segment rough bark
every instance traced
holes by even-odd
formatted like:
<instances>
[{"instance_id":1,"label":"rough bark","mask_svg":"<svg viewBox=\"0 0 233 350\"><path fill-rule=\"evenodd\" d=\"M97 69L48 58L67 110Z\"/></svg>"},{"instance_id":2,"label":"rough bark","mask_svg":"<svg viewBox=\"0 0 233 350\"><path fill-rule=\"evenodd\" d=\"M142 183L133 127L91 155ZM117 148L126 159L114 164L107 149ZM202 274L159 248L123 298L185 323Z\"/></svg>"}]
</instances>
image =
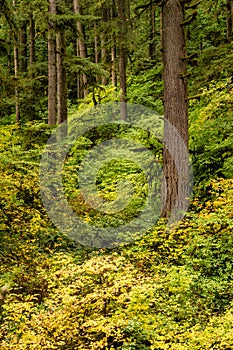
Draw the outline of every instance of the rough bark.
<instances>
[{"instance_id":1,"label":"rough bark","mask_svg":"<svg viewBox=\"0 0 233 350\"><path fill-rule=\"evenodd\" d=\"M58 31L56 38L57 61L57 118L58 124L60 124L64 121L67 120L67 87L66 72L66 68L64 63L65 53L65 38L64 31Z\"/></svg>"},{"instance_id":2,"label":"rough bark","mask_svg":"<svg viewBox=\"0 0 233 350\"><path fill-rule=\"evenodd\" d=\"M48 35L48 124L51 125L55 125L56 123L56 46L55 21L51 18L49 21L48 28L49 26ZM57 14L56 13L56 0L50 0L49 3L49 13L53 15Z\"/></svg>"},{"instance_id":3,"label":"rough bark","mask_svg":"<svg viewBox=\"0 0 233 350\"><path fill-rule=\"evenodd\" d=\"M184 20L184 9L180 0L167 0L163 2L162 13L162 47L164 70L163 76L164 80L164 113L165 117L164 136L163 169L164 175L166 182L166 192L164 183L163 192L163 202L162 217L169 217L172 211L178 213L185 209L187 204L188 188L188 162L187 155L182 150L182 145L172 130L171 125L177 130L183 142L185 147L188 147L188 113L187 90L186 64L184 58L186 51L186 47L184 27L180 25Z\"/></svg>"}]
</instances>

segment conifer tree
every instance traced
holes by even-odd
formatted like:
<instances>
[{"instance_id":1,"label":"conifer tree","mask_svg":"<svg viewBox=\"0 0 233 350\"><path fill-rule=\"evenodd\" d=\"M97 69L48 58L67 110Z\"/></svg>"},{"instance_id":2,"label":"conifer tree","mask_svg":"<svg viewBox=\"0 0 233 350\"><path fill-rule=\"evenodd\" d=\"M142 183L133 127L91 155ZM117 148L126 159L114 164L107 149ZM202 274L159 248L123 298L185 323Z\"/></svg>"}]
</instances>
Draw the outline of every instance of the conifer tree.
<instances>
[{"instance_id":1,"label":"conifer tree","mask_svg":"<svg viewBox=\"0 0 233 350\"><path fill-rule=\"evenodd\" d=\"M171 125L176 128L184 143L188 148L188 113L187 90L187 80L186 63L184 59L186 52L186 47L184 25L184 6L182 0L165 0L162 6L162 47L164 70L163 74L164 86L164 114L165 118L164 138L163 169L166 182L166 199L163 204L162 216L169 217L172 210L181 211L185 208L188 195L188 165L186 157L182 154L180 144L169 126ZM172 156L169 151L175 149L175 155ZM182 178L179 178L177 166L179 166L179 173Z\"/></svg>"},{"instance_id":2,"label":"conifer tree","mask_svg":"<svg viewBox=\"0 0 233 350\"><path fill-rule=\"evenodd\" d=\"M49 0L49 11L50 17L48 25L48 124L51 125L55 125L56 123L56 28L54 16L56 15L56 0Z\"/></svg>"}]
</instances>

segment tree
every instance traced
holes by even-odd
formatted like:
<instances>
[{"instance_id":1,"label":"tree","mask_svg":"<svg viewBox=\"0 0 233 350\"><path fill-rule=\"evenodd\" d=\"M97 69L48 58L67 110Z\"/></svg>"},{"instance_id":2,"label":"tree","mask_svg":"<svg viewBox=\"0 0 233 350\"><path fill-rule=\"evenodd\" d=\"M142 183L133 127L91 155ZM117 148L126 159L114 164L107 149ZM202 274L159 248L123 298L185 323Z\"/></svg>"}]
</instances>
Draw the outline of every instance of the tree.
<instances>
[{"instance_id":1,"label":"tree","mask_svg":"<svg viewBox=\"0 0 233 350\"><path fill-rule=\"evenodd\" d=\"M19 63L19 52L16 38L17 40L18 33L13 31L14 41L15 41L14 48L14 69L15 87L15 107L16 123L20 124L20 114L19 97L19 88L18 84L19 80L18 81ZM13 6L15 9L16 5L16 1L14 0L13 0Z\"/></svg>"},{"instance_id":2,"label":"tree","mask_svg":"<svg viewBox=\"0 0 233 350\"><path fill-rule=\"evenodd\" d=\"M165 0L162 6L162 47L164 70L163 74L164 84L164 111L165 121L164 138L163 167L164 174L166 181L167 193L166 200L164 199L163 204L162 217L169 217L173 209L180 211L184 208L188 191L188 176L187 160L184 154L182 154L179 143L169 125L171 124L178 132L187 148L188 146L188 113L187 90L187 79L186 64L184 58L186 54L186 47L184 25L184 6L182 0ZM175 160L169 150L175 149ZM180 167L179 172L181 177L179 179L177 165Z\"/></svg>"},{"instance_id":3,"label":"tree","mask_svg":"<svg viewBox=\"0 0 233 350\"><path fill-rule=\"evenodd\" d=\"M30 44L29 55L30 73L30 79L32 80L33 78L32 67L35 61L35 22L33 16L32 8L31 7L31 2L29 6L30 11L29 20L29 32Z\"/></svg>"},{"instance_id":4,"label":"tree","mask_svg":"<svg viewBox=\"0 0 233 350\"><path fill-rule=\"evenodd\" d=\"M111 59L112 71L111 73L112 83L115 88L117 87L117 76L116 57L116 35L114 29L112 29L111 38ZM111 13L111 17L112 21L115 20L116 16L116 7L115 0L112 0Z\"/></svg>"},{"instance_id":5,"label":"tree","mask_svg":"<svg viewBox=\"0 0 233 350\"><path fill-rule=\"evenodd\" d=\"M104 67L106 68L107 62L107 36L106 23L108 22L109 16L109 8L105 5L103 5L102 10L102 23L103 27L100 35L101 39L101 60ZM102 83L103 85L107 85L107 80L106 76L103 76L102 79Z\"/></svg>"},{"instance_id":6,"label":"tree","mask_svg":"<svg viewBox=\"0 0 233 350\"><path fill-rule=\"evenodd\" d=\"M49 3L49 13L51 17L50 17L48 25L48 124L51 125L55 125L56 123L56 36L55 38L56 32L55 34L56 28L55 21L53 17L56 13L56 0L50 0Z\"/></svg>"},{"instance_id":7,"label":"tree","mask_svg":"<svg viewBox=\"0 0 233 350\"><path fill-rule=\"evenodd\" d=\"M27 21L25 20L23 20L23 22L20 27L19 34L19 67L21 72L26 72L27 70Z\"/></svg>"},{"instance_id":8,"label":"tree","mask_svg":"<svg viewBox=\"0 0 233 350\"><path fill-rule=\"evenodd\" d=\"M1 0L0 5L0 14L4 14L3 15L6 19L6 20L11 28L11 29L15 29L16 25L13 12L7 1L8 0ZM13 2L13 6L15 6L14 0Z\"/></svg>"},{"instance_id":9,"label":"tree","mask_svg":"<svg viewBox=\"0 0 233 350\"><path fill-rule=\"evenodd\" d=\"M67 119L67 89L66 70L64 61L66 48L65 45L65 34L63 29L59 29L57 33L56 38L57 61L57 120L58 124L60 124Z\"/></svg>"},{"instance_id":10,"label":"tree","mask_svg":"<svg viewBox=\"0 0 233 350\"><path fill-rule=\"evenodd\" d=\"M77 56L79 56L84 59L88 58L87 57L87 49L85 39L85 30L83 24L81 20L78 20L76 24L77 26L77 36L78 34L77 43ZM77 80L78 88L78 98L80 98L85 97L88 93L87 84L88 82L87 77L85 73L82 74L78 74ZM80 3L80 0L73 0L74 13L77 15L81 16L82 14L82 7Z\"/></svg>"},{"instance_id":11,"label":"tree","mask_svg":"<svg viewBox=\"0 0 233 350\"><path fill-rule=\"evenodd\" d=\"M124 0L118 0L118 16L120 25L119 32L118 42L119 50L119 80L121 92L120 98L121 106L121 111L122 119L125 119L127 114L126 105L126 76L127 54L126 41L127 35L126 28L126 1Z\"/></svg>"}]
</instances>

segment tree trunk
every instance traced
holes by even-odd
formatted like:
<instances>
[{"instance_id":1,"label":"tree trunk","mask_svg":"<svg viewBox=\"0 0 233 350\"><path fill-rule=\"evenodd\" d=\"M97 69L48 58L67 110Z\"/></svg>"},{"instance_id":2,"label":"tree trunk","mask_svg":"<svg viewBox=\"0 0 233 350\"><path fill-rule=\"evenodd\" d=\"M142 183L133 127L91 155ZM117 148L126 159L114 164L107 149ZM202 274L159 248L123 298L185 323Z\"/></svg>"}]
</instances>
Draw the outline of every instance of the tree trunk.
<instances>
[{"instance_id":1,"label":"tree trunk","mask_svg":"<svg viewBox=\"0 0 233 350\"><path fill-rule=\"evenodd\" d=\"M64 31L59 31L56 36L57 61L57 112L58 124L60 124L64 121L67 120L67 87L66 74L66 70L64 62L65 54L65 38Z\"/></svg>"},{"instance_id":2,"label":"tree trunk","mask_svg":"<svg viewBox=\"0 0 233 350\"><path fill-rule=\"evenodd\" d=\"M119 79L121 92L120 96L121 108L121 116L123 120L125 119L127 115L126 102L126 95L127 91L126 82L126 75L127 53L127 48L126 50L127 45L126 40L127 36L126 27L126 16L125 18L126 7L125 0L118 0L118 17L120 21L119 45Z\"/></svg>"},{"instance_id":3,"label":"tree trunk","mask_svg":"<svg viewBox=\"0 0 233 350\"><path fill-rule=\"evenodd\" d=\"M27 24L28 23L24 22L20 29L19 34L20 47L19 54L19 68L21 72L26 72L27 70Z\"/></svg>"},{"instance_id":4,"label":"tree trunk","mask_svg":"<svg viewBox=\"0 0 233 350\"><path fill-rule=\"evenodd\" d=\"M56 125L56 33L55 35L56 28L54 19L50 18L48 26L49 27L48 34L48 124L51 125ZM50 0L49 3L49 13L53 15L57 14L56 13L56 0Z\"/></svg>"},{"instance_id":5,"label":"tree trunk","mask_svg":"<svg viewBox=\"0 0 233 350\"><path fill-rule=\"evenodd\" d=\"M16 46L14 46L14 68L15 86L15 105L16 123L20 124L20 115L19 100L19 96L18 79L18 70L19 64L18 51L18 47Z\"/></svg>"},{"instance_id":6,"label":"tree trunk","mask_svg":"<svg viewBox=\"0 0 233 350\"><path fill-rule=\"evenodd\" d=\"M163 47L163 25L162 21L163 23L162 14L162 10L163 9L159 8L160 11L159 14L160 30L160 49L162 53Z\"/></svg>"},{"instance_id":7,"label":"tree trunk","mask_svg":"<svg viewBox=\"0 0 233 350\"><path fill-rule=\"evenodd\" d=\"M78 34L77 45L77 56L79 56L84 59L87 58L87 52L85 40L85 32L84 27L81 21L77 21L77 30ZM79 98L84 97L88 94L88 91L87 86L88 82L86 74L82 73L81 77L77 77L78 84ZM73 0L74 13L80 15L82 15L82 8L80 2L80 0ZM82 94L81 92L80 90L82 90Z\"/></svg>"},{"instance_id":8,"label":"tree trunk","mask_svg":"<svg viewBox=\"0 0 233 350\"><path fill-rule=\"evenodd\" d=\"M112 34L112 45L111 52L112 68L111 78L112 80L112 84L116 89L117 87L117 73L116 56L116 51L115 36L116 35Z\"/></svg>"},{"instance_id":9,"label":"tree trunk","mask_svg":"<svg viewBox=\"0 0 233 350\"><path fill-rule=\"evenodd\" d=\"M166 182L166 191L164 183L162 201L163 205L162 214L163 217L169 217L172 212L178 213L184 211L187 206L188 188L188 158L186 152L182 151L188 147L188 114L187 91L186 62L182 59L185 55L186 51L185 33L184 28L181 24L184 20L184 10L181 0L167 0L163 2L162 13L162 46L164 70L163 76L164 82L164 113L165 117L164 136L163 169L164 175ZM172 127L176 129L179 134L180 138L173 132ZM181 144L180 139L182 140L183 144Z\"/></svg>"},{"instance_id":10,"label":"tree trunk","mask_svg":"<svg viewBox=\"0 0 233 350\"><path fill-rule=\"evenodd\" d=\"M98 44L98 40L97 25L96 21L95 19L94 26L94 42L95 58L95 63L97 64L99 63L99 59Z\"/></svg>"},{"instance_id":11,"label":"tree trunk","mask_svg":"<svg viewBox=\"0 0 233 350\"><path fill-rule=\"evenodd\" d=\"M230 43L232 42L233 38L233 32L232 28L233 22L233 5L232 0L227 0L226 2L227 14L226 18L227 30L227 42Z\"/></svg>"},{"instance_id":12,"label":"tree trunk","mask_svg":"<svg viewBox=\"0 0 233 350\"><path fill-rule=\"evenodd\" d=\"M35 24L32 12L30 14L29 24L30 38L30 51L29 55L30 73L30 79L33 79L32 67L35 61Z\"/></svg>"},{"instance_id":13,"label":"tree trunk","mask_svg":"<svg viewBox=\"0 0 233 350\"><path fill-rule=\"evenodd\" d=\"M106 68L107 58L107 50L106 45L107 35L106 28L104 27L101 34L101 60L104 67L105 68ZM103 7L102 12L102 24L105 25L108 20L108 9L105 7ZM102 78L102 83L103 85L107 85L107 79L104 75Z\"/></svg>"},{"instance_id":14,"label":"tree trunk","mask_svg":"<svg viewBox=\"0 0 233 350\"><path fill-rule=\"evenodd\" d=\"M20 122L20 116L19 99L19 95L18 80L19 62L19 54L17 46L15 42L14 49L14 69L15 87L15 105L16 123L19 124ZM16 5L16 1L14 0L13 1L13 7L17 6ZM16 36L14 39L15 39L16 42Z\"/></svg>"},{"instance_id":15,"label":"tree trunk","mask_svg":"<svg viewBox=\"0 0 233 350\"><path fill-rule=\"evenodd\" d=\"M36 116L36 107L35 109L37 97L35 92L34 89L35 79L34 81L33 65L35 62L35 55L36 57L35 50L35 24L33 16L32 8L31 7L31 2L29 5L29 54L29 74L31 82L32 89L31 94L31 110L30 112L31 120L34 120Z\"/></svg>"},{"instance_id":16,"label":"tree trunk","mask_svg":"<svg viewBox=\"0 0 233 350\"><path fill-rule=\"evenodd\" d=\"M112 74L111 72L112 78L112 83L115 88L117 87L117 75L116 58L116 36L114 31L112 31L111 38L111 56ZM111 18L113 21L116 17L116 7L115 0L112 0L111 14Z\"/></svg>"}]
</instances>

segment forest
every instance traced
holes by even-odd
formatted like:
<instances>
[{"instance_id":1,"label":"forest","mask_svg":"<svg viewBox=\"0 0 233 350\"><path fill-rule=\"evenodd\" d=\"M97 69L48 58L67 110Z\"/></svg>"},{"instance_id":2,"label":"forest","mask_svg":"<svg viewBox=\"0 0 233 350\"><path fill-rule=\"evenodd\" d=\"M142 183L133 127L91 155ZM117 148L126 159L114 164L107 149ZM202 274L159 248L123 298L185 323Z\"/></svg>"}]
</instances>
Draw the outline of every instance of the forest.
<instances>
[{"instance_id":1,"label":"forest","mask_svg":"<svg viewBox=\"0 0 233 350\"><path fill-rule=\"evenodd\" d=\"M7 350L150 350L233 350L233 50L233 0L0 0L0 297L0 350Z\"/></svg>"}]
</instances>

